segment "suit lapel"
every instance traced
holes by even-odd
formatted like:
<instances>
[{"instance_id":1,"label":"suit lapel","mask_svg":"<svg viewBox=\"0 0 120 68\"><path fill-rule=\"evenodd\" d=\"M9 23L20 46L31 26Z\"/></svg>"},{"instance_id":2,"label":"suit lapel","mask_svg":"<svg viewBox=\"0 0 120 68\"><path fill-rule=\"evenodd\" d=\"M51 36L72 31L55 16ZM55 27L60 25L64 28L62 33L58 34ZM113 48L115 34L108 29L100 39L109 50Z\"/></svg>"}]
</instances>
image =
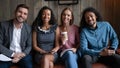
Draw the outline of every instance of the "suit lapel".
<instances>
[{"instance_id":1,"label":"suit lapel","mask_svg":"<svg viewBox=\"0 0 120 68\"><path fill-rule=\"evenodd\" d=\"M13 21L10 21L9 28L9 32L10 42L12 42L13 32Z\"/></svg>"},{"instance_id":2,"label":"suit lapel","mask_svg":"<svg viewBox=\"0 0 120 68\"><path fill-rule=\"evenodd\" d=\"M25 24L23 22L23 26L21 32L21 36L20 45L22 45L22 43L24 40L26 33L25 29L26 31L25 26Z\"/></svg>"}]
</instances>

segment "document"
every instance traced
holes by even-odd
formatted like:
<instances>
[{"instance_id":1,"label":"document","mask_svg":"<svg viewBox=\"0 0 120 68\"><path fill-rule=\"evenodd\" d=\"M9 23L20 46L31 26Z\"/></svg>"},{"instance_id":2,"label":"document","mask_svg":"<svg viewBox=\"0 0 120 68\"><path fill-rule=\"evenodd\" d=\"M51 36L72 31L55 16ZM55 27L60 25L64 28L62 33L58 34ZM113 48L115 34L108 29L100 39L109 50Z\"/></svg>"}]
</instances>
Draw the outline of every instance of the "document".
<instances>
[{"instance_id":1,"label":"document","mask_svg":"<svg viewBox=\"0 0 120 68\"><path fill-rule=\"evenodd\" d=\"M0 54L0 61L12 61L12 59L2 54Z\"/></svg>"},{"instance_id":2,"label":"document","mask_svg":"<svg viewBox=\"0 0 120 68\"><path fill-rule=\"evenodd\" d=\"M60 55L61 58L63 56L65 52L70 51L72 51L72 49L66 49L62 51Z\"/></svg>"}]
</instances>

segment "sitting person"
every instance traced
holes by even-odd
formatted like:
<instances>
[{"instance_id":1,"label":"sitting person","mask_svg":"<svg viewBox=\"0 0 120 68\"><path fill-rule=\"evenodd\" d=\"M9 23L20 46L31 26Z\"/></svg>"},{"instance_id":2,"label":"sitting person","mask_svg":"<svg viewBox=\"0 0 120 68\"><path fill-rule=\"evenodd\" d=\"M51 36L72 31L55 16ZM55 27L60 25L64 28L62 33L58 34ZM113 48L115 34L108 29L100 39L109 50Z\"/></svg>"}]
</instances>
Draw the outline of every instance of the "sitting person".
<instances>
[{"instance_id":1,"label":"sitting person","mask_svg":"<svg viewBox=\"0 0 120 68\"><path fill-rule=\"evenodd\" d=\"M52 68L54 67L54 63L58 56L57 52L59 48L59 42L58 44L59 40L58 42L59 38L59 33L57 25L55 19L53 12L49 7L45 6L41 8L38 15L33 23L32 27L33 29L32 28L33 37L32 35L33 41L33 48L35 52L33 53L35 53L34 56L35 56L34 58L36 63L40 64L40 68Z\"/></svg>"},{"instance_id":2,"label":"sitting person","mask_svg":"<svg viewBox=\"0 0 120 68\"><path fill-rule=\"evenodd\" d=\"M76 51L79 45L79 27L73 24L74 20L73 13L71 9L70 8L67 8L63 9L63 10L61 14L61 23L59 27L60 31L59 29L61 35L60 36L60 42L61 46L60 44L60 51L59 49L60 53L60 57L65 63L66 68L78 68L77 61L77 56Z\"/></svg>"},{"instance_id":3,"label":"sitting person","mask_svg":"<svg viewBox=\"0 0 120 68\"><path fill-rule=\"evenodd\" d=\"M30 53L31 51L32 45L32 41L31 37L32 35L31 30L31 26L26 23L26 22L28 15L28 10L29 10L28 6L27 6L24 4L19 4L16 8L15 13L15 15L14 19L8 20L10 21L5 21L0 23L0 54L2 54L12 59L12 63L11 61L0 61L0 68L9 68L14 64L20 65L18 66L21 68L32 68L32 57Z\"/></svg>"},{"instance_id":4,"label":"sitting person","mask_svg":"<svg viewBox=\"0 0 120 68\"><path fill-rule=\"evenodd\" d=\"M115 52L118 46L118 44L119 44L117 35L112 27L109 23L110 22L102 21L102 17L101 16L97 10L91 7L88 8L86 8L83 12L82 18L80 24L81 24L80 27L81 25L80 34L80 48L78 48L78 52L82 54L82 64L83 68L92 68L92 63L99 62L109 66L113 68L120 68L120 55L116 54ZM110 40L110 44L109 46L109 42Z\"/></svg>"}]
</instances>

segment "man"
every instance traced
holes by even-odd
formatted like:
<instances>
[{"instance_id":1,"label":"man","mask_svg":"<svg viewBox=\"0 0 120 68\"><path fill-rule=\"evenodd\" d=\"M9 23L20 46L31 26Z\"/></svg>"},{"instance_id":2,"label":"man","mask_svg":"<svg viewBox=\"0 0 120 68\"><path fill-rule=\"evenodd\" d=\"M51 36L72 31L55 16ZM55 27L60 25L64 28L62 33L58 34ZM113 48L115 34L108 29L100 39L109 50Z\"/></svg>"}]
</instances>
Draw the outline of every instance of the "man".
<instances>
[{"instance_id":1,"label":"man","mask_svg":"<svg viewBox=\"0 0 120 68\"><path fill-rule=\"evenodd\" d=\"M81 52L82 58L82 64L83 68L92 68L92 63L98 62L111 66L113 68L120 68L120 55L116 54L115 51L117 49L118 45L118 40L117 35L112 27L108 22L104 21L102 21L102 19L98 11L95 9L91 7L87 8L83 11L82 21L81 19L81 23L80 27L81 25L80 41L80 48L78 50L79 55Z\"/></svg>"},{"instance_id":2,"label":"man","mask_svg":"<svg viewBox=\"0 0 120 68\"><path fill-rule=\"evenodd\" d=\"M10 61L0 61L0 68L10 68L10 66L14 63L18 64L20 68L32 68L32 59L30 53L32 47L31 38L31 27L26 23L25 22L27 19L29 7L24 4L19 4L21 5L18 5L15 11L15 15L14 19L7 21L1 22L0 25L0 53L10 58L12 58L12 61L8 62Z\"/></svg>"}]
</instances>

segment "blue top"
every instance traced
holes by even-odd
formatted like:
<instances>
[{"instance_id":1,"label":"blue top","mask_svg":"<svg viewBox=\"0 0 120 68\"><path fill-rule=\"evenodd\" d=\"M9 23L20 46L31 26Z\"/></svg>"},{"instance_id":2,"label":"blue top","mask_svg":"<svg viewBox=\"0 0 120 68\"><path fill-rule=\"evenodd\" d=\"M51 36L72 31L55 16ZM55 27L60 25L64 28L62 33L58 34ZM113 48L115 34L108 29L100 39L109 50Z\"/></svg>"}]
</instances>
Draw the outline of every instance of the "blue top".
<instances>
[{"instance_id":1,"label":"blue top","mask_svg":"<svg viewBox=\"0 0 120 68\"><path fill-rule=\"evenodd\" d=\"M53 25L47 30L42 30L40 26L39 26L36 28L35 29L37 33L37 41L38 47L46 51L46 52L50 52L55 46L55 31L57 27L56 23L55 25ZM36 52L35 57L34 57L36 62L39 63L40 60L44 54L40 54L39 52ZM57 55L53 56L56 57L56 56ZM55 59L56 59L56 58L55 57Z\"/></svg>"},{"instance_id":2,"label":"blue top","mask_svg":"<svg viewBox=\"0 0 120 68\"><path fill-rule=\"evenodd\" d=\"M80 44L81 48L80 46L82 54L86 54L90 55L99 56L99 54L103 49L108 47L109 40L111 45L109 46L115 49L117 49L119 41L118 43L118 39L117 36L114 30L111 25L107 22L103 21L100 22L97 22L97 28L96 29L92 29L88 27L83 28L81 33L80 36Z\"/></svg>"},{"instance_id":3,"label":"blue top","mask_svg":"<svg viewBox=\"0 0 120 68\"><path fill-rule=\"evenodd\" d=\"M48 30L42 30L39 26L37 30L36 29L37 33L37 41L38 47L39 47L44 50L48 52L49 52L54 48L55 44L55 31L57 27L57 25L55 25L51 26Z\"/></svg>"}]
</instances>

